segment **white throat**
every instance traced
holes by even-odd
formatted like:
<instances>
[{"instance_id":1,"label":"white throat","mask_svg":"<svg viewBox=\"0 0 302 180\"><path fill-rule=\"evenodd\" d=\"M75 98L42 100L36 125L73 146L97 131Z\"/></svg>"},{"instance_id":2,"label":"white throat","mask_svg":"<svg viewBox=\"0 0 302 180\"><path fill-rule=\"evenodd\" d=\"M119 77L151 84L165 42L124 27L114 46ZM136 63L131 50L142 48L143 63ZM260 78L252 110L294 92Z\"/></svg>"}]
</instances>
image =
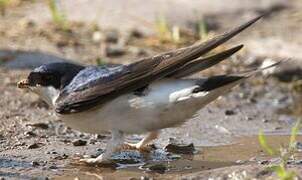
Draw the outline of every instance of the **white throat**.
<instances>
[{"instance_id":1,"label":"white throat","mask_svg":"<svg viewBox=\"0 0 302 180\"><path fill-rule=\"evenodd\" d=\"M53 107L57 98L58 98L60 90L56 89L52 86L42 87L44 86L37 86L35 87L30 87L30 90L39 95L48 105Z\"/></svg>"}]
</instances>

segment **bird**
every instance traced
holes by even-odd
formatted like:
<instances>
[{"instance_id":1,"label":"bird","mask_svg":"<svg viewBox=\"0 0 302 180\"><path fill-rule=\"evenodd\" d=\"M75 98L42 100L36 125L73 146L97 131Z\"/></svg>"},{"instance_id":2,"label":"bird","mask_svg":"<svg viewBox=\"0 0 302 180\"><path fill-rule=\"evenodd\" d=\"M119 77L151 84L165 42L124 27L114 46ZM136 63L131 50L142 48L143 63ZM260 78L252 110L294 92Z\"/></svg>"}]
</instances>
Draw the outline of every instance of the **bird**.
<instances>
[{"instance_id":1,"label":"bird","mask_svg":"<svg viewBox=\"0 0 302 180\"><path fill-rule=\"evenodd\" d=\"M56 115L69 127L87 133L100 134L106 132L111 132L111 139L107 142L105 150L102 154L95 158L84 158L79 161L91 164L111 162L112 155L121 149L126 142L124 138L125 134L146 134L142 140L135 144L127 144L132 147L140 150L147 146L151 141L156 139L162 129L179 126L192 117L199 110L222 95L224 95L234 87L262 69L255 69L244 73L219 75L201 78L186 78L193 74L209 68L223 61L242 49L243 45L241 44L212 55L205 56L208 52L224 43L263 17L258 16L229 31L204 42L198 42L190 46L174 50L150 57L144 58L125 65L117 64L98 66L85 66L69 62L60 62L41 65L30 72L27 78L18 82L17 86L24 89L28 89L38 95L54 109Z\"/></svg>"}]
</instances>

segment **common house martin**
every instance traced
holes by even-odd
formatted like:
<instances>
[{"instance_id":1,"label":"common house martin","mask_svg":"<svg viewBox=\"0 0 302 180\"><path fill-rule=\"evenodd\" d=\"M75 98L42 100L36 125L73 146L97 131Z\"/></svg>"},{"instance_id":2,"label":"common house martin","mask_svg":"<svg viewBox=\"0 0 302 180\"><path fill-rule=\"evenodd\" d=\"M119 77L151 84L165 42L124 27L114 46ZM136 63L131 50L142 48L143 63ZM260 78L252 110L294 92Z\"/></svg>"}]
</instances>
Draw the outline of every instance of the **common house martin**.
<instances>
[{"instance_id":1,"label":"common house martin","mask_svg":"<svg viewBox=\"0 0 302 180\"><path fill-rule=\"evenodd\" d=\"M81 159L81 161L91 164L96 163L105 163L110 162L111 155L124 146L124 134L147 134L138 144L127 144L138 149L142 149L151 141L156 139L161 129L178 126L184 123L199 110L220 96L225 94L232 88L260 70L253 70L248 72L231 75L222 75L193 79L183 78L213 66L226 59L241 49L243 45L236 46L213 55L203 56L208 52L225 42L251 25L261 18L261 15L221 35L207 41L147 58L142 59L130 64L124 65L84 66L66 62L46 64L36 68L31 72L26 79L19 82L17 87L29 89L38 95L55 110L56 114L70 127L83 132L99 134L105 132L111 132L112 138L107 144L104 153L95 158Z\"/></svg>"}]
</instances>

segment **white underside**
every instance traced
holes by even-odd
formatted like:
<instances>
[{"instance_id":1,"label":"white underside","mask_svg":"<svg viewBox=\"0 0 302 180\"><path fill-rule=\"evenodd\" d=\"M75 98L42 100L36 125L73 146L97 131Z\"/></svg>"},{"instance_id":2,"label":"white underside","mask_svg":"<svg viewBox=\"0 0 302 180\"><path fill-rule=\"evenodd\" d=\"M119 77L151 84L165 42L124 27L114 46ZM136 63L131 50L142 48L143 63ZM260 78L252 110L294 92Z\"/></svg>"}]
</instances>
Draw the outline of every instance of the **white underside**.
<instances>
[{"instance_id":1,"label":"white underside","mask_svg":"<svg viewBox=\"0 0 302 180\"><path fill-rule=\"evenodd\" d=\"M84 112L66 115L58 115L66 124L66 125L83 132L100 134L104 132L117 130L127 133L143 133L175 126L181 124L193 116L200 109L226 92L240 82L236 82L209 92L192 93L192 90L197 87L195 84L196 80L178 79L166 79L155 82L149 86L148 91L145 96L137 96L132 93L123 95L99 107ZM52 88L45 88L42 90L33 90L37 93L41 95L44 100L48 101L49 104L53 104L58 96L57 92ZM46 97L50 95L52 97Z\"/></svg>"}]
</instances>

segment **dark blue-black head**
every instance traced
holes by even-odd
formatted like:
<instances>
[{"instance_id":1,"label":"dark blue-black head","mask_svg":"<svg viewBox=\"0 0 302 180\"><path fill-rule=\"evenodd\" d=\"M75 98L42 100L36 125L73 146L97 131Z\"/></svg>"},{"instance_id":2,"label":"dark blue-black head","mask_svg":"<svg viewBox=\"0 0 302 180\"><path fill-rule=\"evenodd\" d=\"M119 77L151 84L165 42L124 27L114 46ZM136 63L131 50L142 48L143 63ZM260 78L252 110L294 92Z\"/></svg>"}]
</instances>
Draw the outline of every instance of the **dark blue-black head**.
<instances>
[{"instance_id":1,"label":"dark blue-black head","mask_svg":"<svg viewBox=\"0 0 302 180\"><path fill-rule=\"evenodd\" d=\"M61 62L59 63L52 63L43 65L34 69L29 75L27 79L27 82L29 86L38 86L36 85L45 86L51 86L55 88L56 89L61 89L68 85L76 74L84 68L84 66L79 65L71 63Z\"/></svg>"}]
</instances>

